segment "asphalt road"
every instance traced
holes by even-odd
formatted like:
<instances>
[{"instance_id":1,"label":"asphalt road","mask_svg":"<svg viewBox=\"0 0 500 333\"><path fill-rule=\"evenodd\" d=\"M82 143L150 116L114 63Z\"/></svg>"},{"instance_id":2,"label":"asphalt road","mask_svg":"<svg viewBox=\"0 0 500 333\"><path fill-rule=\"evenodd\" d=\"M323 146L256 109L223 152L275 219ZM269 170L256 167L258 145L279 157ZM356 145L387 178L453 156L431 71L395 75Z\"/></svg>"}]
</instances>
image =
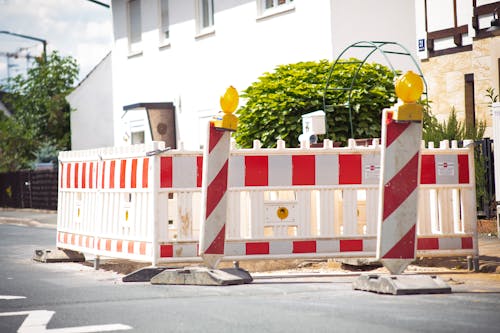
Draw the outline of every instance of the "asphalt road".
<instances>
[{"instance_id":1,"label":"asphalt road","mask_svg":"<svg viewBox=\"0 0 500 333\"><path fill-rule=\"evenodd\" d=\"M152 285L148 283L122 283L120 275L112 272L98 271L80 264L44 264L31 261L34 249L54 248L56 230L0 224L0 332L98 332L107 331L126 332L363 332L498 332L500 328L500 289L469 290L462 285L456 286L452 294L432 295L390 296L352 290L351 284L355 277L337 276L326 276L315 278L261 278L248 285L217 287Z\"/></svg>"}]
</instances>

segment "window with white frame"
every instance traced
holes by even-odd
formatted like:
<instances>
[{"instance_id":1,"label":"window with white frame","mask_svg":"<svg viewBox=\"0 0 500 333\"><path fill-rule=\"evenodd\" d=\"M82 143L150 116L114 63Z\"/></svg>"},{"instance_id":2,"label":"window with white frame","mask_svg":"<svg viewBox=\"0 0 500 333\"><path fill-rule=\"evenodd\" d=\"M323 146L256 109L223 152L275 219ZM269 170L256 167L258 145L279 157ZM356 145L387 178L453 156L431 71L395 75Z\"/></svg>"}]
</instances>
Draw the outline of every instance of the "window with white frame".
<instances>
[{"instance_id":1,"label":"window with white frame","mask_svg":"<svg viewBox=\"0 0 500 333\"><path fill-rule=\"evenodd\" d=\"M282 5L286 5L293 2L293 0L262 0L264 6L264 10L265 9L275 8Z\"/></svg>"},{"instance_id":2,"label":"window with white frame","mask_svg":"<svg viewBox=\"0 0 500 333\"><path fill-rule=\"evenodd\" d=\"M169 12L169 0L161 0L159 1L160 7L160 11L159 9L160 15L160 43L164 44L167 43L170 37L170 33Z\"/></svg>"},{"instance_id":3,"label":"window with white frame","mask_svg":"<svg viewBox=\"0 0 500 333\"><path fill-rule=\"evenodd\" d=\"M136 53L142 51L142 39L141 16L141 5L140 0L129 0L127 4L128 18L128 28L129 50L130 53Z\"/></svg>"},{"instance_id":4,"label":"window with white frame","mask_svg":"<svg viewBox=\"0 0 500 333\"><path fill-rule=\"evenodd\" d=\"M198 33L201 34L213 31L214 21L214 5L213 0L197 0L198 23Z\"/></svg>"},{"instance_id":5,"label":"window with white frame","mask_svg":"<svg viewBox=\"0 0 500 333\"><path fill-rule=\"evenodd\" d=\"M262 16L266 16L291 10L294 8L293 0L257 0L258 6L258 11L261 17Z\"/></svg>"}]
</instances>

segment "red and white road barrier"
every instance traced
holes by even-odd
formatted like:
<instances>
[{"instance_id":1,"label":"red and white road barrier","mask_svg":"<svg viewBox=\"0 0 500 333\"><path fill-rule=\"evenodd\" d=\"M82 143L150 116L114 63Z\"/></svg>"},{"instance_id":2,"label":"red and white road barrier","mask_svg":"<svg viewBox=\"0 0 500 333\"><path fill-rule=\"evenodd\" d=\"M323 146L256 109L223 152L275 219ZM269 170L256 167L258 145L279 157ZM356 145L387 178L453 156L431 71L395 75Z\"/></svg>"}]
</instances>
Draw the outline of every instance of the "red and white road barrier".
<instances>
[{"instance_id":1,"label":"red and white road barrier","mask_svg":"<svg viewBox=\"0 0 500 333\"><path fill-rule=\"evenodd\" d=\"M227 203L228 171L230 144L230 132L216 128L212 122L208 123L208 138L205 147L203 170L202 197L202 204L201 213L203 220L201 224L199 254L203 259L205 264L211 268L215 268L224 255L224 247L226 235Z\"/></svg>"},{"instance_id":2,"label":"red and white road barrier","mask_svg":"<svg viewBox=\"0 0 500 333\"><path fill-rule=\"evenodd\" d=\"M422 126L422 122L397 122L393 120L391 111L384 110L382 124L381 175L379 217L379 227L377 249L377 257L392 274L400 274L415 259L416 243L416 230L418 206L419 167Z\"/></svg>"},{"instance_id":3,"label":"red and white road barrier","mask_svg":"<svg viewBox=\"0 0 500 333\"><path fill-rule=\"evenodd\" d=\"M227 217L225 224L225 241L224 258L228 260L250 258L256 258L255 250L260 258L297 257L375 256L379 198L380 146L358 147L352 144L348 147L334 148L327 141L326 148L286 148L280 140L276 148L231 149L228 158ZM203 179L216 176L203 177L204 159L201 151L173 150L146 157L147 152L162 149L160 144L148 146L133 146L81 151L60 152L60 174L57 246L97 255L146 261L156 264L177 261L201 261L198 254L201 222L206 215L201 212L201 192ZM474 161L472 148L459 148L442 144L439 148L422 148L417 231L417 253L428 256L451 255L474 255L475 215ZM254 245L269 243L269 254L262 250L267 246ZM351 251L345 251L345 244L349 245ZM351 247L362 242L362 247ZM317 241L313 252L313 240Z\"/></svg>"}]
</instances>

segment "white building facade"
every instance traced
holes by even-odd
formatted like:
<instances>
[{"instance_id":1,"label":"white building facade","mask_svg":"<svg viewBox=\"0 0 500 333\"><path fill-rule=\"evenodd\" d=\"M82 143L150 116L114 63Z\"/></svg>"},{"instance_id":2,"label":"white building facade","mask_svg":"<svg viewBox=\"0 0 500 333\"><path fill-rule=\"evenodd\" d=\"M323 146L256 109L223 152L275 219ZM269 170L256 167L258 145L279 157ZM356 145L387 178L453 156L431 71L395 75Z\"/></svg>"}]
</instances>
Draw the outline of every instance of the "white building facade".
<instances>
[{"instance_id":1,"label":"white building facade","mask_svg":"<svg viewBox=\"0 0 500 333\"><path fill-rule=\"evenodd\" d=\"M199 149L205 141L205 127L207 120L219 111L219 98L230 84L243 91L262 74L273 70L277 65L324 59L334 60L348 45L364 40L394 41L406 46L416 58L417 50L415 11L415 0L161 0L112 0L114 46L112 52L112 80L114 145L119 146L153 139L157 135L168 133L175 136L172 147L182 146L187 149ZM147 119L148 107L162 109L156 114L169 114L160 123ZM375 57L372 61L384 62ZM152 134L139 132L149 130ZM401 68L408 65L401 63Z\"/></svg>"},{"instance_id":2,"label":"white building facade","mask_svg":"<svg viewBox=\"0 0 500 333\"><path fill-rule=\"evenodd\" d=\"M73 150L89 149L93 148L114 146L115 142L113 102L112 61L110 52L79 84L67 98L72 108L70 117L71 133L71 146Z\"/></svg>"}]
</instances>

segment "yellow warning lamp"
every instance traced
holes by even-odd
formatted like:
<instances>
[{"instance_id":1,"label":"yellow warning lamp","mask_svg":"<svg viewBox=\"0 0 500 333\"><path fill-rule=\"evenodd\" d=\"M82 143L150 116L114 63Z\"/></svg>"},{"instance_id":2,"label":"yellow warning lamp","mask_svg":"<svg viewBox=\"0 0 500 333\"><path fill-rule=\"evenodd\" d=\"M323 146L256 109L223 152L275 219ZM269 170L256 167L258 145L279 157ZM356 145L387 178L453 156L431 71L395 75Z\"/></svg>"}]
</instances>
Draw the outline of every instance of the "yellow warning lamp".
<instances>
[{"instance_id":1,"label":"yellow warning lamp","mask_svg":"<svg viewBox=\"0 0 500 333\"><path fill-rule=\"evenodd\" d=\"M222 109L223 114L217 115L213 121L215 127L220 129L232 131L236 131L238 119L233 113L236 109L238 105L239 101L239 96L237 90L231 85L226 91L224 95L220 97L220 105Z\"/></svg>"},{"instance_id":2,"label":"yellow warning lamp","mask_svg":"<svg viewBox=\"0 0 500 333\"><path fill-rule=\"evenodd\" d=\"M402 100L403 104L398 106L396 111L394 112L393 119L396 121L410 121L421 122L423 119L423 106L416 103L423 91L423 81L421 77L412 71L409 71L398 78L395 83L395 91L398 98Z\"/></svg>"}]
</instances>

